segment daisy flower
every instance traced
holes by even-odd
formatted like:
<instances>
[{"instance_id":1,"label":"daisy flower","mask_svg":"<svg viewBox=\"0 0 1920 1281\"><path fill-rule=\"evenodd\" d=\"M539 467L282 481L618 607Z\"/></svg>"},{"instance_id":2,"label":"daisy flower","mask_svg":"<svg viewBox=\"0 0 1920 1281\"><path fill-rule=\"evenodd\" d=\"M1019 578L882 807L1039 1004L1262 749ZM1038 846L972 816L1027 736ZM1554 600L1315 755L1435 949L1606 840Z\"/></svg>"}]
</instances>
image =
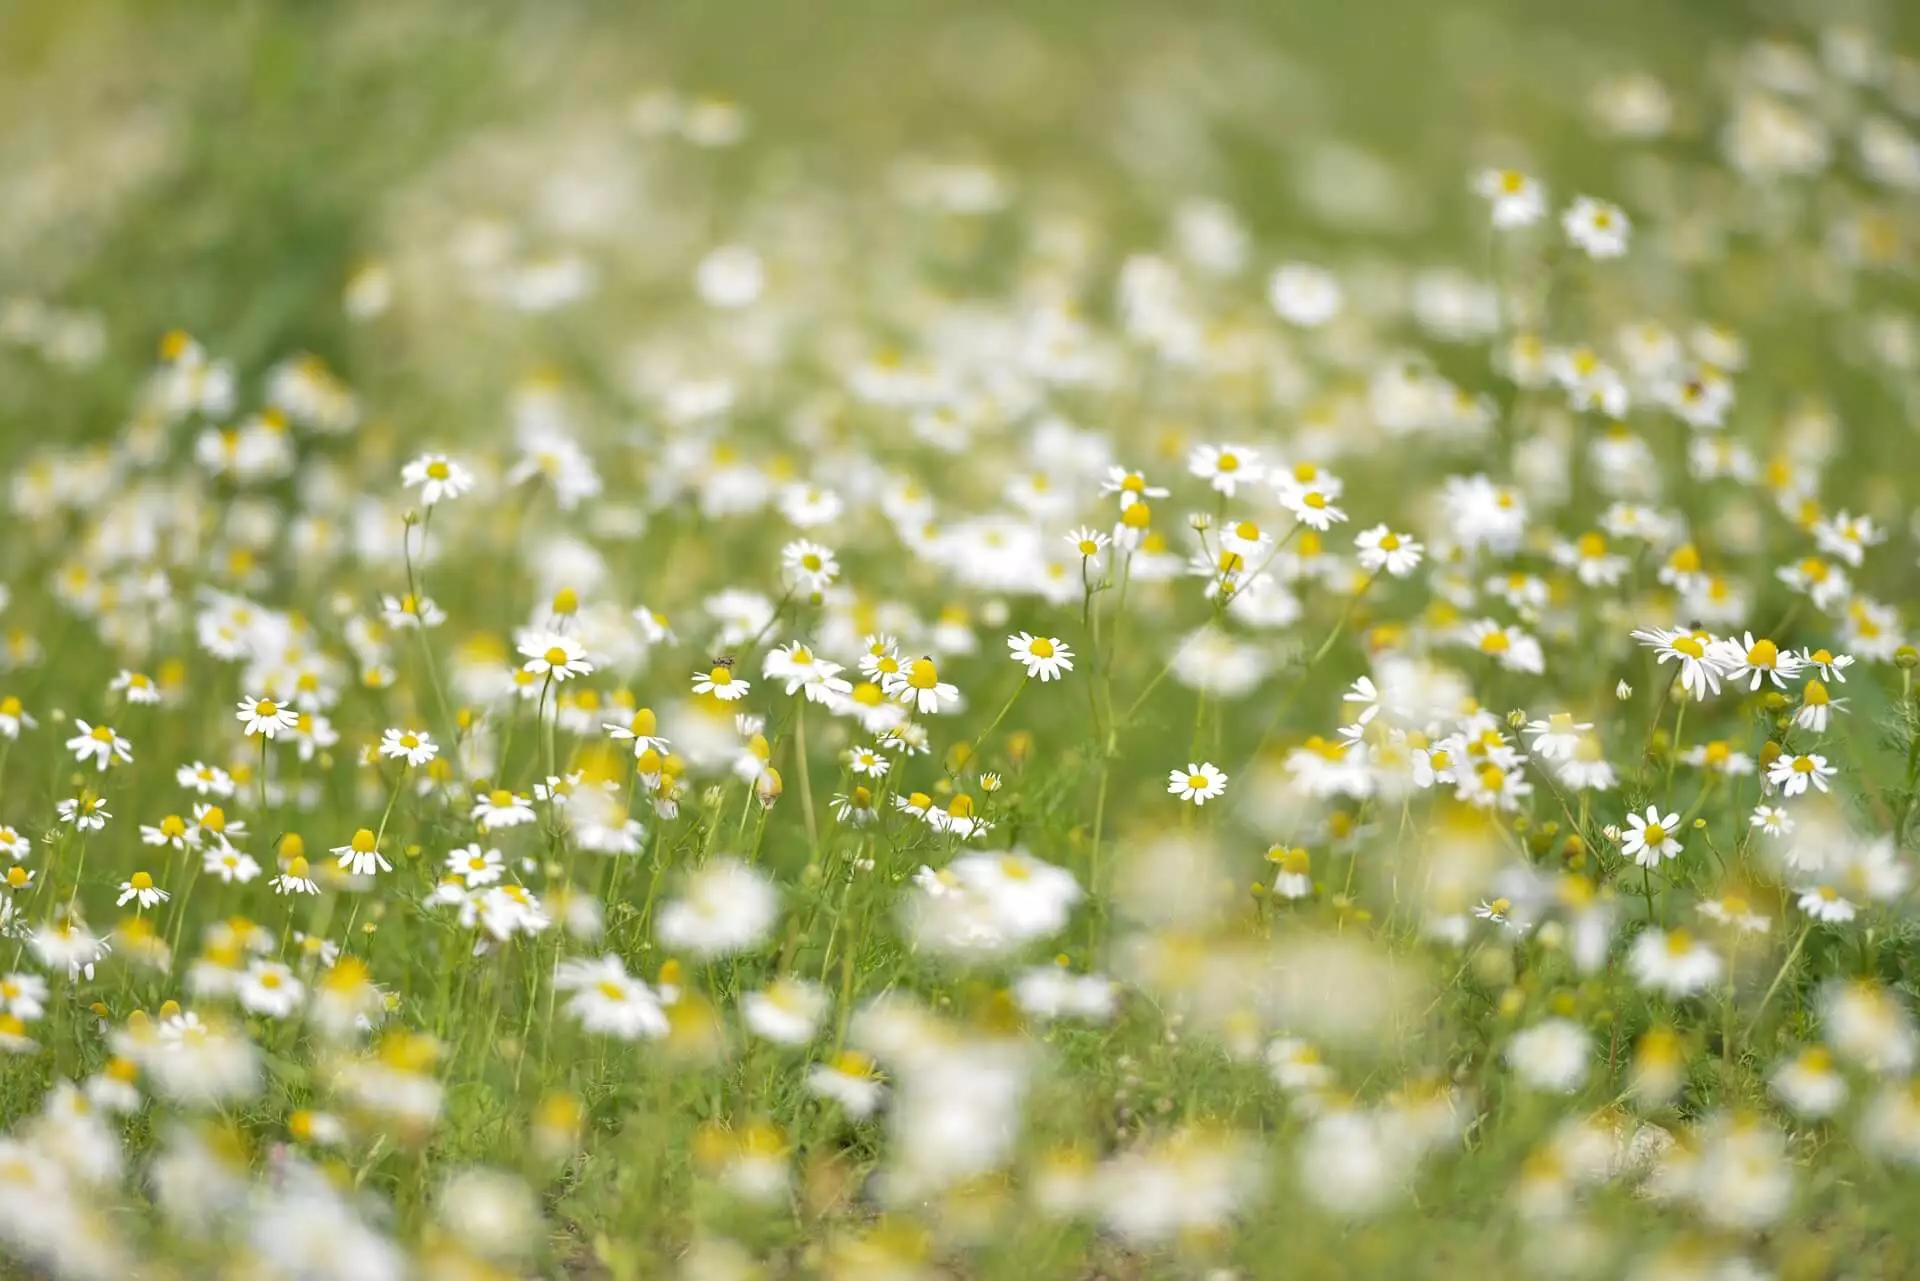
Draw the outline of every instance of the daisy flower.
<instances>
[{"instance_id":1,"label":"daisy flower","mask_svg":"<svg viewBox=\"0 0 1920 1281\"><path fill-rule=\"evenodd\" d=\"M840 569L831 549L807 540L795 540L782 548L781 557L783 569L795 583L812 593L822 592L838 578Z\"/></svg>"},{"instance_id":2,"label":"daisy flower","mask_svg":"<svg viewBox=\"0 0 1920 1281\"><path fill-rule=\"evenodd\" d=\"M459 876L467 886L476 887L492 884L504 875L503 858L500 849L484 848L477 843L473 843L452 851L446 857L445 866L449 873Z\"/></svg>"},{"instance_id":3,"label":"daisy flower","mask_svg":"<svg viewBox=\"0 0 1920 1281\"><path fill-rule=\"evenodd\" d=\"M1801 703L1794 715L1794 723L1801 728L1817 734L1826 732L1832 713L1845 713L1848 699L1833 699L1827 685L1819 679L1808 679L1802 689Z\"/></svg>"},{"instance_id":4,"label":"daisy flower","mask_svg":"<svg viewBox=\"0 0 1920 1281\"><path fill-rule=\"evenodd\" d=\"M234 784L226 770L195 760L192 764L180 766L175 773L177 784L202 796L213 795L225 798L234 795Z\"/></svg>"},{"instance_id":5,"label":"daisy flower","mask_svg":"<svg viewBox=\"0 0 1920 1281\"><path fill-rule=\"evenodd\" d=\"M122 694L129 703L148 705L157 704L162 701L161 691L152 679L144 674L122 669L110 684L110 692Z\"/></svg>"},{"instance_id":6,"label":"daisy flower","mask_svg":"<svg viewBox=\"0 0 1920 1281\"><path fill-rule=\"evenodd\" d=\"M1036 636L1022 631L1006 638L1011 658L1025 667L1028 678L1036 678L1044 682L1062 677L1063 673L1073 669L1072 652L1065 643L1055 638Z\"/></svg>"},{"instance_id":7,"label":"daisy flower","mask_svg":"<svg viewBox=\"0 0 1920 1281\"><path fill-rule=\"evenodd\" d=\"M1836 886L1823 884L1803 889L1797 900L1797 906L1815 920L1832 924L1841 924L1853 920L1858 911L1857 905L1842 896Z\"/></svg>"},{"instance_id":8,"label":"daisy flower","mask_svg":"<svg viewBox=\"0 0 1920 1281\"><path fill-rule=\"evenodd\" d=\"M135 901L141 909L151 908L168 900L170 896L168 892L156 886L150 874L144 871L135 871L130 878L119 886L121 892L115 905L122 906Z\"/></svg>"},{"instance_id":9,"label":"daisy flower","mask_svg":"<svg viewBox=\"0 0 1920 1281\"><path fill-rule=\"evenodd\" d=\"M872 747L853 748L847 755L848 768L857 774L869 777L883 777L891 767L891 761Z\"/></svg>"},{"instance_id":10,"label":"daisy flower","mask_svg":"<svg viewBox=\"0 0 1920 1281\"><path fill-rule=\"evenodd\" d=\"M1658 663L1677 662L1682 689L1700 701L1720 692L1721 671L1718 665L1718 641L1707 632L1650 628L1633 630L1632 637L1653 649Z\"/></svg>"},{"instance_id":11,"label":"daisy flower","mask_svg":"<svg viewBox=\"0 0 1920 1281\"><path fill-rule=\"evenodd\" d=\"M237 705L236 719L242 722L244 736L263 736L269 740L275 738L284 731L294 728L297 722L297 714L289 707L266 698L244 697Z\"/></svg>"},{"instance_id":12,"label":"daisy flower","mask_svg":"<svg viewBox=\"0 0 1920 1281\"><path fill-rule=\"evenodd\" d=\"M409 593L398 596L382 595L382 621L396 630L423 629L436 628L446 621L447 614L430 598Z\"/></svg>"},{"instance_id":13,"label":"daisy flower","mask_svg":"<svg viewBox=\"0 0 1920 1281\"><path fill-rule=\"evenodd\" d=\"M1358 564L1369 572L1385 572L1392 577L1401 578L1411 574L1420 564L1424 551L1424 546L1409 535L1392 532L1386 524L1380 524L1356 535L1355 542Z\"/></svg>"},{"instance_id":14,"label":"daisy flower","mask_svg":"<svg viewBox=\"0 0 1920 1281\"><path fill-rule=\"evenodd\" d=\"M143 843L152 846L164 846L179 851L198 844L198 828L190 825L180 815L171 814L162 818L158 825L140 825L139 832Z\"/></svg>"},{"instance_id":15,"label":"daisy flower","mask_svg":"<svg viewBox=\"0 0 1920 1281\"><path fill-rule=\"evenodd\" d=\"M576 640L561 633L548 631L533 631L523 635L518 645L518 652L527 659L522 669L535 676L547 675L556 682L562 682L573 677L590 674L595 666L587 659L584 647Z\"/></svg>"},{"instance_id":16,"label":"daisy flower","mask_svg":"<svg viewBox=\"0 0 1920 1281\"><path fill-rule=\"evenodd\" d=\"M1593 729L1593 723L1575 721L1570 713L1557 712L1544 719L1531 721L1525 725L1524 731L1530 738L1530 746L1535 754L1545 761L1564 761L1572 758L1584 733Z\"/></svg>"},{"instance_id":17,"label":"daisy flower","mask_svg":"<svg viewBox=\"0 0 1920 1281\"><path fill-rule=\"evenodd\" d=\"M1104 495L1118 495L1119 507L1123 512L1135 503L1148 498L1157 499L1169 497L1169 490L1149 485L1143 473L1116 466L1110 466L1100 492Z\"/></svg>"},{"instance_id":18,"label":"daisy flower","mask_svg":"<svg viewBox=\"0 0 1920 1281\"><path fill-rule=\"evenodd\" d=\"M229 845L207 850L203 857L203 872L216 876L225 884L248 884L262 871L257 861L244 852Z\"/></svg>"},{"instance_id":19,"label":"daisy flower","mask_svg":"<svg viewBox=\"0 0 1920 1281\"><path fill-rule=\"evenodd\" d=\"M427 453L409 462L402 469L402 485L408 489L420 489L420 501L429 508L441 501L457 498L473 486L473 476L463 466L442 454Z\"/></svg>"},{"instance_id":20,"label":"daisy flower","mask_svg":"<svg viewBox=\"0 0 1920 1281\"><path fill-rule=\"evenodd\" d=\"M101 831L112 816L106 808L104 799L88 792L78 797L61 800L56 807L59 819L83 831Z\"/></svg>"},{"instance_id":21,"label":"daisy flower","mask_svg":"<svg viewBox=\"0 0 1920 1281\"><path fill-rule=\"evenodd\" d=\"M1720 958L1706 943L1679 929L1670 931L1649 928L1635 939L1628 956L1629 969L1641 987L1678 998L1696 993L1718 981L1724 968Z\"/></svg>"},{"instance_id":22,"label":"daisy flower","mask_svg":"<svg viewBox=\"0 0 1920 1281\"><path fill-rule=\"evenodd\" d=\"M922 715L935 715L954 708L959 700L959 692L956 686L940 681L937 667L931 658L922 656L908 664L906 672L895 683L894 698L913 707Z\"/></svg>"},{"instance_id":23,"label":"daisy flower","mask_svg":"<svg viewBox=\"0 0 1920 1281\"><path fill-rule=\"evenodd\" d=\"M1749 690L1757 690L1764 680L1770 679L1777 688L1786 688L1787 680L1798 676L1802 661L1791 651L1782 652L1772 641L1764 637L1756 640L1751 632L1746 632L1738 642L1728 638L1715 641L1709 648L1709 660L1714 662L1731 683L1751 677Z\"/></svg>"},{"instance_id":24,"label":"daisy flower","mask_svg":"<svg viewBox=\"0 0 1920 1281\"><path fill-rule=\"evenodd\" d=\"M1229 781L1227 775L1211 763L1190 763L1185 770L1173 770L1169 772L1168 793L1199 806L1223 794Z\"/></svg>"},{"instance_id":25,"label":"daisy flower","mask_svg":"<svg viewBox=\"0 0 1920 1281\"><path fill-rule=\"evenodd\" d=\"M390 759L404 759L409 766L418 767L426 764L437 756L439 749L426 732L389 728L384 731L379 748L380 755Z\"/></svg>"},{"instance_id":26,"label":"daisy flower","mask_svg":"<svg viewBox=\"0 0 1920 1281\"><path fill-rule=\"evenodd\" d=\"M349 871L352 875L363 876L373 875L377 871L392 871L392 865L387 858L378 851L375 833L371 829L361 828L356 831L348 843L339 847L333 847L330 852L337 857L339 867Z\"/></svg>"},{"instance_id":27,"label":"daisy flower","mask_svg":"<svg viewBox=\"0 0 1920 1281\"><path fill-rule=\"evenodd\" d=\"M1804 648L1797 654L1802 667L1812 667L1817 671L1819 679L1832 683L1846 683L1845 670L1854 664L1855 660L1851 655L1834 653L1824 648L1808 650Z\"/></svg>"},{"instance_id":28,"label":"daisy flower","mask_svg":"<svg viewBox=\"0 0 1920 1281\"><path fill-rule=\"evenodd\" d=\"M1323 489L1314 488L1290 487L1279 496L1282 506L1300 522L1318 532L1323 532L1336 523L1345 522L1347 514L1332 502L1331 498Z\"/></svg>"},{"instance_id":29,"label":"daisy flower","mask_svg":"<svg viewBox=\"0 0 1920 1281\"><path fill-rule=\"evenodd\" d=\"M1240 484L1257 484L1264 475L1257 452L1235 444L1203 444L1194 449L1189 458L1189 470L1192 475L1207 481L1212 488L1230 498L1234 496Z\"/></svg>"},{"instance_id":30,"label":"daisy flower","mask_svg":"<svg viewBox=\"0 0 1920 1281\"><path fill-rule=\"evenodd\" d=\"M668 740L657 735L657 717L650 708L639 708L632 716L626 726L603 722L602 727L614 741L633 743L634 756L640 757L650 750L664 754L669 748Z\"/></svg>"},{"instance_id":31,"label":"daisy flower","mask_svg":"<svg viewBox=\"0 0 1920 1281\"><path fill-rule=\"evenodd\" d=\"M1489 169L1478 174L1474 182L1475 192L1490 203L1492 224L1495 228L1508 229L1532 225L1543 217L1546 207L1546 194L1540 183L1518 171Z\"/></svg>"},{"instance_id":32,"label":"daisy flower","mask_svg":"<svg viewBox=\"0 0 1920 1281\"><path fill-rule=\"evenodd\" d=\"M1780 788L1785 796L1792 797L1805 793L1810 785L1823 794L1829 790L1828 780L1839 771L1829 765L1825 756L1816 754L1792 755L1782 753L1768 766L1766 778L1770 785Z\"/></svg>"},{"instance_id":33,"label":"daisy flower","mask_svg":"<svg viewBox=\"0 0 1920 1281\"><path fill-rule=\"evenodd\" d=\"M1787 810L1783 807L1768 806L1763 804L1756 807L1749 816L1749 825L1772 837L1780 837L1792 832L1795 825Z\"/></svg>"},{"instance_id":34,"label":"daisy flower","mask_svg":"<svg viewBox=\"0 0 1920 1281\"><path fill-rule=\"evenodd\" d=\"M130 742L106 725L93 726L82 720L75 719L74 725L80 732L66 742L66 746L83 765L92 759L100 771L105 771L115 758L124 763L132 761Z\"/></svg>"},{"instance_id":35,"label":"daisy flower","mask_svg":"<svg viewBox=\"0 0 1920 1281\"><path fill-rule=\"evenodd\" d=\"M1644 816L1631 812L1627 817L1628 830L1621 839L1621 851L1643 867L1655 867L1662 859L1675 859L1682 851L1682 842L1675 836L1681 820L1677 812L1662 816L1656 806L1648 805Z\"/></svg>"},{"instance_id":36,"label":"daisy flower","mask_svg":"<svg viewBox=\"0 0 1920 1281\"><path fill-rule=\"evenodd\" d=\"M535 821L536 814L527 798L505 789L493 789L480 797L470 811L470 819L476 823L482 832L504 829Z\"/></svg>"},{"instance_id":37,"label":"daisy flower","mask_svg":"<svg viewBox=\"0 0 1920 1281\"><path fill-rule=\"evenodd\" d=\"M736 701L747 696L751 689L751 682L734 674L732 660L723 660L704 672L694 672L692 679L692 693L710 695L723 702Z\"/></svg>"},{"instance_id":38,"label":"daisy flower","mask_svg":"<svg viewBox=\"0 0 1920 1281\"><path fill-rule=\"evenodd\" d=\"M1077 555L1093 567L1098 567L1102 553L1109 545L1111 540L1107 534L1088 527L1083 526L1070 531L1064 539Z\"/></svg>"},{"instance_id":39,"label":"daisy flower","mask_svg":"<svg viewBox=\"0 0 1920 1281\"><path fill-rule=\"evenodd\" d=\"M0 699L0 735L10 740L18 738L22 728L35 728L38 723L36 719L26 713L20 700L15 696L9 695Z\"/></svg>"},{"instance_id":40,"label":"daisy flower","mask_svg":"<svg viewBox=\"0 0 1920 1281\"><path fill-rule=\"evenodd\" d=\"M1631 229L1630 222L1625 213L1615 205L1583 195L1576 198L1562 214L1562 226L1568 239L1592 258L1601 259L1617 258L1625 254Z\"/></svg>"}]
</instances>

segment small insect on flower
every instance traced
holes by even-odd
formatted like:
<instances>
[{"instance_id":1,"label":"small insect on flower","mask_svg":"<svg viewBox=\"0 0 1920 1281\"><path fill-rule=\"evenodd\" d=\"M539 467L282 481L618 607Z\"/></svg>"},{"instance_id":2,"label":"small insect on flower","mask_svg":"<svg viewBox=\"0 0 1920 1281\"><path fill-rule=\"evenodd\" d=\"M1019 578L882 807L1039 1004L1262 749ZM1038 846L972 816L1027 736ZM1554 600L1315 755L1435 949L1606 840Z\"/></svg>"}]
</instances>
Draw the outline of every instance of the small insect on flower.
<instances>
[{"instance_id":1,"label":"small insect on flower","mask_svg":"<svg viewBox=\"0 0 1920 1281\"><path fill-rule=\"evenodd\" d=\"M1680 822L1679 813L1660 814L1657 806L1649 805L1644 816L1631 812L1626 818L1629 830L1621 838L1621 851L1643 867L1656 867L1663 860L1676 859L1684 847L1676 835Z\"/></svg>"},{"instance_id":2,"label":"small insect on flower","mask_svg":"<svg viewBox=\"0 0 1920 1281\"><path fill-rule=\"evenodd\" d=\"M1228 782L1228 775L1209 762L1203 763L1190 763L1184 771L1176 769L1169 772L1168 793L1199 806L1223 794Z\"/></svg>"},{"instance_id":3,"label":"small insect on flower","mask_svg":"<svg viewBox=\"0 0 1920 1281\"><path fill-rule=\"evenodd\" d=\"M728 655L715 659L712 666L705 672L694 672L692 690L694 694L709 695L723 702L732 702L746 697L751 689L751 681L735 674L735 660Z\"/></svg>"},{"instance_id":4,"label":"small insect on flower","mask_svg":"<svg viewBox=\"0 0 1920 1281\"><path fill-rule=\"evenodd\" d=\"M384 731L379 751L383 757L404 759L409 766L417 767L425 765L438 755L438 747L426 732L422 731L389 728Z\"/></svg>"},{"instance_id":5,"label":"small insect on flower","mask_svg":"<svg viewBox=\"0 0 1920 1281\"><path fill-rule=\"evenodd\" d=\"M290 706L265 698L244 697L237 705L236 719L242 721L244 734L248 737L263 736L270 740L295 727L298 722L298 715Z\"/></svg>"},{"instance_id":6,"label":"small insect on flower","mask_svg":"<svg viewBox=\"0 0 1920 1281\"><path fill-rule=\"evenodd\" d=\"M150 874L144 871L135 871L130 878L119 886L121 892L115 903L121 906L135 900L142 909L154 907L170 898L168 892L156 886Z\"/></svg>"},{"instance_id":7,"label":"small insect on flower","mask_svg":"<svg viewBox=\"0 0 1920 1281\"><path fill-rule=\"evenodd\" d=\"M1055 638L1036 636L1022 631L1006 638L1011 658L1025 667L1027 676L1045 682L1060 678L1073 667L1071 650L1065 643Z\"/></svg>"},{"instance_id":8,"label":"small insect on flower","mask_svg":"<svg viewBox=\"0 0 1920 1281\"><path fill-rule=\"evenodd\" d=\"M579 641L558 632L544 631L530 631L523 634L517 646L519 653L527 659L522 669L535 676L545 676L556 682L563 682L573 677L590 674L595 668Z\"/></svg>"},{"instance_id":9,"label":"small insect on flower","mask_svg":"<svg viewBox=\"0 0 1920 1281\"><path fill-rule=\"evenodd\" d=\"M356 831L348 843L339 847L333 847L330 852L336 856L339 866L354 875L365 876L392 870L392 865L386 857L379 852L375 833L371 829L361 828Z\"/></svg>"},{"instance_id":10,"label":"small insect on flower","mask_svg":"<svg viewBox=\"0 0 1920 1281\"><path fill-rule=\"evenodd\" d=\"M443 454L427 453L409 462L402 469L402 485L407 488L420 490L420 500L423 505L430 507L442 501L457 498L473 487L474 479L469 471Z\"/></svg>"},{"instance_id":11,"label":"small insect on flower","mask_svg":"<svg viewBox=\"0 0 1920 1281\"><path fill-rule=\"evenodd\" d=\"M124 763L132 761L131 743L107 725L94 726L85 721L76 719L74 725L80 732L66 742L66 746L82 764L92 760L100 771L105 771L115 759Z\"/></svg>"},{"instance_id":12,"label":"small insect on flower","mask_svg":"<svg viewBox=\"0 0 1920 1281\"><path fill-rule=\"evenodd\" d=\"M1790 755L1783 752L1768 765L1766 777L1768 784L1779 788L1786 797L1802 795L1811 787L1822 793L1829 791L1830 785L1828 780L1838 773L1837 769L1829 765L1826 757L1818 754Z\"/></svg>"},{"instance_id":13,"label":"small insect on flower","mask_svg":"<svg viewBox=\"0 0 1920 1281\"><path fill-rule=\"evenodd\" d=\"M1625 254L1631 229L1629 220L1624 212L1615 205L1584 195L1576 198L1562 214L1562 226L1569 240L1591 257L1597 259L1617 258Z\"/></svg>"}]
</instances>

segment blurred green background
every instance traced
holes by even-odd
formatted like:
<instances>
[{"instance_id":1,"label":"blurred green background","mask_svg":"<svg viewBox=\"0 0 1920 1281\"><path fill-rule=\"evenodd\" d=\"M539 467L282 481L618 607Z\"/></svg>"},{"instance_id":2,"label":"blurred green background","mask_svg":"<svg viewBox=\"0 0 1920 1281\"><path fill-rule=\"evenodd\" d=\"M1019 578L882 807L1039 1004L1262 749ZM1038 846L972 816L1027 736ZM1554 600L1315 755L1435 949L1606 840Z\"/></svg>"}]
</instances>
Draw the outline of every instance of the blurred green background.
<instances>
[{"instance_id":1,"label":"blurred green background","mask_svg":"<svg viewBox=\"0 0 1920 1281\"><path fill-rule=\"evenodd\" d=\"M0 291L102 313L112 377L53 379L16 351L0 356L0 432L85 439L111 431L160 331L182 326L247 369L292 351L312 350L355 379L340 286L356 262L384 252L407 196L451 154L492 136L553 140L619 117L637 93L659 85L734 98L748 109L752 141L715 164L712 196L798 172L859 177L906 148L969 152L1100 192L1102 215L1124 236L1130 209L1145 229L1171 193L1204 190L1236 203L1260 233L1287 233L1299 214L1288 180L1306 145L1338 136L1390 158L1416 192L1442 194L1420 234L1459 232L1463 161L1523 133L1530 154L1550 149L1560 190L1609 170L1581 127L1579 87L1608 72L1643 68L1676 83L1710 81L1732 43L1855 11L1906 37L1920 26L1920 5L1649 0L1596 4L1557 0L1398 0L1145 4L1106 3L944 4L926 0L631 4L604 2L157 3L17 0L0 7ZM1168 119L1137 95L1149 83L1171 94L1211 97L1212 134L1185 173L1128 174L1115 136L1150 134ZM1674 148L1700 145L1701 123L1683 103ZM511 204L518 192L470 190L475 206ZM1304 230L1306 253L1340 233L1322 222Z\"/></svg>"}]
</instances>

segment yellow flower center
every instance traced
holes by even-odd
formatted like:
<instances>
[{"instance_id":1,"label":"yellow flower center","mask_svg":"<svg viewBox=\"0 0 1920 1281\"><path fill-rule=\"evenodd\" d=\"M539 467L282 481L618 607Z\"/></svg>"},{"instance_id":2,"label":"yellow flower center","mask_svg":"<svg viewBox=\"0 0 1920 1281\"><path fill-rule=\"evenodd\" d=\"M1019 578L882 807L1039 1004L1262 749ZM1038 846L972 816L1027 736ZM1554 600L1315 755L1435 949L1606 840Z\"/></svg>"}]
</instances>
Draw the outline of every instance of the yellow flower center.
<instances>
[{"instance_id":1,"label":"yellow flower center","mask_svg":"<svg viewBox=\"0 0 1920 1281\"><path fill-rule=\"evenodd\" d=\"M936 666L930 658L915 659L910 665L908 673L908 684L913 688L925 690L934 688L939 682Z\"/></svg>"},{"instance_id":2,"label":"yellow flower center","mask_svg":"<svg viewBox=\"0 0 1920 1281\"><path fill-rule=\"evenodd\" d=\"M115 736L112 729L104 725L95 727L91 730L90 737L96 741L105 742L111 742Z\"/></svg>"},{"instance_id":3,"label":"yellow flower center","mask_svg":"<svg viewBox=\"0 0 1920 1281\"><path fill-rule=\"evenodd\" d=\"M1229 451L1223 451L1218 456L1216 463L1217 471L1230 473L1238 470L1240 466L1240 461L1235 454Z\"/></svg>"},{"instance_id":4,"label":"yellow flower center","mask_svg":"<svg viewBox=\"0 0 1920 1281\"><path fill-rule=\"evenodd\" d=\"M1803 703L1808 706L1825 706L1831 703L1829 692L1824 683L1816 679L1811 679L1806 682L1803 692Z\"/></svg>"},{"instance_id":5,"label":"yellow flower center","mask_svg":"<svg viewBox=\"0 0 1920 1281\"><path fill-rule=\"evenodd\" d=\"M1799 756L1793 760L1791 768L1795 773L1804 774L1812 774L1816 768L1811 756Z\"/></svg>"},{"instance_id":6,"label":"yellow flower center","mask_svg":"<svg viewBox=\"0 0 1920 1281\"><path fill-rule=\"evenodd\" d=\"M209 806L198 817L198 823L204 829L216 832L223 832L227 824L227 820L223 809L218 806Z\"/></svg>"},{"instance_id":7,"label":"yellow flower center","mask_svg":"<svg viewBox=\"0 0 1920 1281\"><path fill-rule=\"evenodd\" d=\"M1303 496L1302 501L1303 505L1313 510L1323 510L1327 505L1327 500L1323 494L1318 491L1310 491Z\"/></svg>"},{"instance_id":8,"label":"yellow flower center","mask_svg":"<svg viewBox=\"0 0 1920 1281\"><path fill-rule=\"evenodd\" d=\"M136 871L130 878L129 883L135 890L144 891L152 889L154 884L152 877L146 871Z\"/></svg>"},{"instance_id":9,"label":"yellow flower center","mask_svg":"<svg viewBox=\"0 0 1920 1281\"><path fill-rule=\"evenodd\" d=\"M731 670L724 666L715 666L710 671L708 675L710 683L716 687L725 687L730 685L734 679Z\"/></svg>"},{"instance_id":10,"label":"yellow flower center","mask_svg":"<svg viewBox=\"0 0 1920 1281\"><path fill-rule=\"evenodd\" d=\"M376 840L375 835L370 829L362 828L356 831L350 841L350 848L353 852L361 854L374 852L376 848Z\"/></svg>"},{"instance_id":11,"label":"yellow flower center","mask_svg":"<svg viewBox=\"0 0 1920 1281\"><path fill-rule=\"evenodd\" d=\"M177 839L185 835L187 828L185 821L178 815L168 815L162 819L159 825L160 833L169 839Z\"/></svg>"},{"instance_id":12,"label":"yellow flower center","mask_svg":"<svg viewBox=\"0 0 1920 1281\"><path fill-rule=\"evenodd\" d=\"M1697 660L1703 659L1705 654L1705 648L1702 643L1690 636L1682 636L1674 639L1671 643L1670 649Z\"/></svg>"},{"instance_id":13,"label":"yellow flower center","mask_svg":"<svg viewBox=\"0 0 1920 1281\"><path fill-rule=\"evenodd\" d=\"M568 662L568 653L563 647L555 646L547 649L543 656L546 663L553 667L562 667Z\"/></svg>"},{"instance_id":14,"label":"yellow flower center","mask_svg":"<svg viewBox=\"0 0 1920 1281\"><path fill-rule=\"evenodd\" d=\"M1597 532L1590 531L1581 535L1577 542L1578 555L1586 559L1594 559L1606 554L1607 544L1603 535Z\"/></svg>"},{"instance_id":15,"label":"yellow flower center","mask_svg":"<svg viewBox=\"0 0 1920 1281\"><path fill-rule=\"evenodd\" d=\"M295 879L303 880L307 878L310 870L310 866L307 859L303 856L295 856L288 862L287 875Z\"/></svg>"},{"instance_id":16,"label":"yellow flower center","mask_svg":"<svg viewBox=\"0 0 1920 1281\"><path fill-rule=\"evenodd\" d=\"M1746 659L1748 665L1756 668L1771 669L1778 663L1778 647L1768 639L1762 638L1754 643L1747 652Z\"/></svg>"},{"instance_id":17,"label":"yellow flower center","mask_svg":"<svg viewBox=\"0 0 1920 1281\"><path fill-rule=\"evenodd\" d=\"M1511 648L1511 640L1503 630L1496 630L1488 633L1481 639L1480 646L1483 653L1496 654L1508 652Z\"/></svg>"},{"instance_id":18,"label":"yellow flower center","mask_svg":"<svg viewBox=\"0 0 1920 1281\"><path fill-rule=\"evenodd\" d=\"M1657 846L1663 843L1668 837L1667 830L1659 823L1647 823L1643 829L1643 839L1647 846Z\"/></svg>"},{"instance_id":19,"label":"yellow flower center","mask_svg":"<svg viewBox=\"0 0 1920 1281\"><path fill-rule=\"evenodd\" d=\"M441 460L437 460L428 464L426 468L426 475L431 479L437 481L447 480L451 474L451 470L447 462Z\"/></svg>"},{"instance_id":20,"label":"yellow flower center","mask_svg":"<svg viewBox=\"0 0 1920 1281\"><path fill-rule=\"evenodd\" d=\"M1381 536L1377 545L1381 550L1390 551L1399 549L1402 545L1402 540L1395 534L1389 532Z\"/></svg>"},{"instance_id":21,"label":"yellow flower center","mask_svg":"<svg viewBox=\"0 0 1920 1281\"><path fill-rule=\"evenodd\" d=\"M1054 643L1048 638L1034 638L1029 644L1029 653L1036 657L1043 658L1053 657L1055 651Z\"/></svg>"}]
</instances>

